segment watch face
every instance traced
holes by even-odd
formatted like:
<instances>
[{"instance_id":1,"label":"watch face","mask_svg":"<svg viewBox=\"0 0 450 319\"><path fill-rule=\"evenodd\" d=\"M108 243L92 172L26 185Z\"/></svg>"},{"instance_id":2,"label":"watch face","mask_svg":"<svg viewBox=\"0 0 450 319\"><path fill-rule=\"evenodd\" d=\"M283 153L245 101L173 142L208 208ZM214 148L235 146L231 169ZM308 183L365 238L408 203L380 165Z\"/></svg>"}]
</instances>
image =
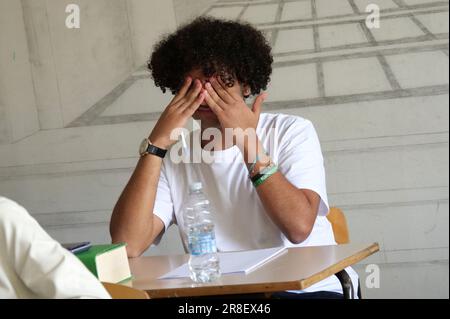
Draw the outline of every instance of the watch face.
<instances>
[{"instance_id":1,"label":"watch face","mask_svg":"<svg viewBox=\"0 0 450 319\"><path fill-rule=\"evenodd\" d=\"M148 146L148 140L146 139L144 139L141 144L139 150L140 155L144 154L147 150Z\"/></svg>"}]
</instances>

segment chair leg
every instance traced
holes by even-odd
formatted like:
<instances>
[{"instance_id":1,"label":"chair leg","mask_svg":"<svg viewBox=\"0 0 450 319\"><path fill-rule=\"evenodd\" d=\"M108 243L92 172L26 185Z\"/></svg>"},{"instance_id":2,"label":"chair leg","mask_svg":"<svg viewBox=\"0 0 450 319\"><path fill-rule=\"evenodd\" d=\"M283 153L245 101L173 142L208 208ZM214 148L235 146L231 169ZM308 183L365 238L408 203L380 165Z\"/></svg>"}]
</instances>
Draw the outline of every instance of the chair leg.
<instances>
[{"instance_id":1,"label":"chair leg","mask_svg":"<svg viewBox=\"0 0 450 319\"><path fill-rule=\"evenodd\" d=\"M354 288L350 277L346 271L344 269L334 275L337 277L341 284L343 289L344 299L354 299Z\"/></svg>"},{"instance_id":2,"label":"chair leg","mask_svg":"<svg viewBox=\"0 0 450 319\"><path fill-rule=\"evenodd\" d=\"M361 290L361 284L359 278L358 280L358 288L357 293L358 299L362 299Z\"/></svg>"}]
</instances>

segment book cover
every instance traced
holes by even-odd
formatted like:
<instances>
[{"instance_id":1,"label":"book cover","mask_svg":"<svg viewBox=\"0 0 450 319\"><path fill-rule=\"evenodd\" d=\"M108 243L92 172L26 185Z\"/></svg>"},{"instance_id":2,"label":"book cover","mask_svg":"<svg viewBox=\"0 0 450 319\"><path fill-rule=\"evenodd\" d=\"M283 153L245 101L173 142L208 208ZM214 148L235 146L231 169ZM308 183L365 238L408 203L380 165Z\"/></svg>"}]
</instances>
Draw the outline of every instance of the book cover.
<instances>
[{"instance_id":1,"label":"book cover","mask_svg":"<svg viewBox=\"0 0 450 319\"><path fill-rule=\"evenodd\" d=\"M116 283L128 280L132 278L126 252L126 244L122 243L117 244L92 245L88 250L75 254L83 263L100 281Z\"/></svg>"}]
</instances>

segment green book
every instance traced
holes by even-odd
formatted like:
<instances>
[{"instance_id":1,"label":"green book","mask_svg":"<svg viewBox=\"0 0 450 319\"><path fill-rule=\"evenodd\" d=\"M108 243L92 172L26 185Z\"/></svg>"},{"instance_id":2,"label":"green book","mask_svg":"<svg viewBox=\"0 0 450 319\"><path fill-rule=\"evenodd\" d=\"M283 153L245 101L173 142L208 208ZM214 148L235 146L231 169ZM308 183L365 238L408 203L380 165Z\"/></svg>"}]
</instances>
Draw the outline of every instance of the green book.
<instances>
[{"instance_id":1,"label":"green book","mask_svg":"<svg viewBox=\"0 0 450 319\"><path fill-rule=\"evenodd\" d=\"M120 243L121 244L116 244L94 245L86 251L75 254L83 263L101 282L116 283L122 282L131 279L132 277L129 265L126 249L126 244Z\"/></svg>"}]
</instances>

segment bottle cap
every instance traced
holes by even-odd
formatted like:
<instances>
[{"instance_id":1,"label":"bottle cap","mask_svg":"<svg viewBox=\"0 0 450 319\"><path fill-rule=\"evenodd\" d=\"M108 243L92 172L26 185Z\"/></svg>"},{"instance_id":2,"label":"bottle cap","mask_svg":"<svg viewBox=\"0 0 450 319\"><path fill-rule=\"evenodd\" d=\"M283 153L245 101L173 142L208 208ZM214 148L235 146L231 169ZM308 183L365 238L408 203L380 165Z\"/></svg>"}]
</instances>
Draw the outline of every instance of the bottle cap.
<instances>
[{"instance_id":1,"label":"bottle cap","mask_svg":"<svg viewBox=\"0 0 450 319\"><path fill-rule=\"evenodd\" d=\"M189 185L189 190L192 192L197 191L202 189L202 183L200 182L194 182Z\"/></svg>"}]
</instances>

